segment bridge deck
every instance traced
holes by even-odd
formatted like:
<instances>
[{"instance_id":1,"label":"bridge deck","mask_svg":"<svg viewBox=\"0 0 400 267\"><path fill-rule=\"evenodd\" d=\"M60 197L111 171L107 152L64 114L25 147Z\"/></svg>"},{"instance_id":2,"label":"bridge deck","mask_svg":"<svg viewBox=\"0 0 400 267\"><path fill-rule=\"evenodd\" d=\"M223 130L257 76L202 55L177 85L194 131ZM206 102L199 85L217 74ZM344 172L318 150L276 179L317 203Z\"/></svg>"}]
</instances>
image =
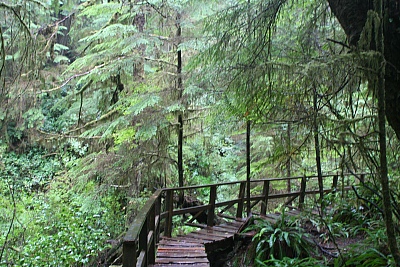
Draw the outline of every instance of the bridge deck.
<instances>
[{"instance_id":1,"label":"bridge deck","mask_svg":"<svg viewBox=\"0 0 400 267\"><path fill-rule=\"evenodd\" d=\"M238 233L243 227L246 224L247 220L238 219L234 221L225 223L220 225L206 228L183 235L172 238L164 237L159 241L157 250L156 261L154 267L172 267L176 266L183 267L209 267L210 263L206 254L223 243L228 244L233 243L234 235Z\"/></svg>"}]
</instances>

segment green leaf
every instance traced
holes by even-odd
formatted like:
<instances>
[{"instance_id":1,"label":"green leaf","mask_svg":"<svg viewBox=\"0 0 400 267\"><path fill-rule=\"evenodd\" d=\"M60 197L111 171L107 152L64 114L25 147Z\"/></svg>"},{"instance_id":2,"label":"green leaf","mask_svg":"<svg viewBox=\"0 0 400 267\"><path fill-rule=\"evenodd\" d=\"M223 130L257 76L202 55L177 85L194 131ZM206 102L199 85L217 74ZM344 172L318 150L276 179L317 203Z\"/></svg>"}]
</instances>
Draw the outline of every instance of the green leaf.
<instances>
[{"instance_id":1,"label":"green leaf","mask_svg":"<svg viewBox=\"0 0 400 267\"><path fill-rule=\"evenodd\" d=\"M57 55L54 59L53 62L58 64L59 63L63 63L63 62L67 63L69 62L69 58L65 56L61 55Z\"/></svg>"}]
</instances>

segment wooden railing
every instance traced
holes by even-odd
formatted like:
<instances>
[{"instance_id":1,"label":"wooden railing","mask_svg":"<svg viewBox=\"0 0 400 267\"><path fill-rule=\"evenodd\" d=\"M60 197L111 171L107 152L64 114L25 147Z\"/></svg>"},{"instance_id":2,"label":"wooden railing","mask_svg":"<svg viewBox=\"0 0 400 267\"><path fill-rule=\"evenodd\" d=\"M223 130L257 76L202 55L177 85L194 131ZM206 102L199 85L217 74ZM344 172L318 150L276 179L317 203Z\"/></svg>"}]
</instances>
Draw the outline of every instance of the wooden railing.
<instances>
[{"instance_id":1,"label":"wooden railing","mask_svg":"<svg viewBox=\"0 0 400 267\"><path fill-rule=\"evenodd\" d=\"M229 219L243 218L245 204L247 200L245 196L247 181L236 181L215 184L159 189L148 200L128 230L124 238L123 245L123 267L142 267L155 263L156 245L160 236L161 221L163 221L163 235L167 237L171 237L173 224L173 217L179 215L192 214L191 218L185 223L188 225L198 227L214 226L214 220L217 208L221 208L218 212L219 216ZM306 190L310 180L315 180L318 176L300 176L296 177L272 178L254 180L249 181L253 190L257 185L261 186L261 192L252 194L250 201L251 212L255 213L255 208L260 202L259 215L266 215L269 200L281 198L286 198L285 206L291 203L298 197L298 205L301 210L304 206L305 196L309 194L318 194L320 191L314 188ZM354 184L357 180L364 181L365 174L352 174L343 176L340 182L338 175L323 175L325 181L328 177L333 179L328 188L324 188L324 193L341 191L343 192L350 189L350 184ZM208 189L208 203L186 208L176 207L178 197L188 192L193 192ZM237 198L218 202L218 189L222 189L228 187L238 187L238 194ZM281 192L273 193L271 188L273 188L272 183L282 182L283 181L291 181L297 190L283 193ZM197 223L193 222L201 215L206 215L206 220L202 223ZM349 181L351 177L357 177L353 181ZM229 210L231 214L224 214ZM232 207L236 204L236 208ZM234 211L232 215L232 208Z\"/></svg>"}]
</instances>

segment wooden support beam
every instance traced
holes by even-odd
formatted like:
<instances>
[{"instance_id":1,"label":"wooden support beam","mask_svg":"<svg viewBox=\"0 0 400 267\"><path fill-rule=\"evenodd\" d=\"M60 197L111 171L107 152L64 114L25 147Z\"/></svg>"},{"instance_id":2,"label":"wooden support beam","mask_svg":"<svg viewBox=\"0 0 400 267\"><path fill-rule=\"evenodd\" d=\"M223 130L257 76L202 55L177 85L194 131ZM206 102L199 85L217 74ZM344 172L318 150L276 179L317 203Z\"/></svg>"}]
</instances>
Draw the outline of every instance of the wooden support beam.
<instances>
[{"instance_id":1,"label":"wooden support beam","mask_svg":"<svg viewBox=\"0 0 400 267\"><path fill-rule=\"evenodd\" d=\"M166 207L167 215L165 220L164 235L164 236L169 237L171 237L172 231L172 226L173 208L173 190L168 190L166 196Z\"/></svg>"},{"instance_id":2,"label":"wooden support beam","mask_svg":"<svg viewBox=\"0 0 400 267\"><path fill-rule=\"evenodd\" d=\"M238 203L236 217L238 218L242 218L244 204L245 196L246 182L241 182L240 184L238 200Z\"/></svg>"},{"instance_id":3,"label":"wooden support beam","mask_svg":"<svg viewBox=\"0 0 400 267\"><path fill-rule=\"evenodd\" d=\"M305 175L301 180L301 184L299 200L299 209L302 210L303 210L304 206L305 194L307 178Z\"/></svg>"},{"instance_id":4,"label":"wooden support beam","mask_svg":"<svg viewBox=\"0 0 400 267\"><path fill-rule=\"evenodd\" d=\"M267 207L268 207L269 189L270 185L270 181L264 181L263 192L263 201L261 205L261 215L266 215Z\"/></svg>"},{"instance_id":5,"label":"wooden support beam","mask_svg":"<svg viewBox=\"0 0 400 267\"><path fill-rule=\"evenodd\" d=\"M210 187L210 193L209 206L207 218L207 226L211 226L210 227L214 225L215 207L217 191L216 189L216 185L214 185Z\"/></svg>"}]
</instances>

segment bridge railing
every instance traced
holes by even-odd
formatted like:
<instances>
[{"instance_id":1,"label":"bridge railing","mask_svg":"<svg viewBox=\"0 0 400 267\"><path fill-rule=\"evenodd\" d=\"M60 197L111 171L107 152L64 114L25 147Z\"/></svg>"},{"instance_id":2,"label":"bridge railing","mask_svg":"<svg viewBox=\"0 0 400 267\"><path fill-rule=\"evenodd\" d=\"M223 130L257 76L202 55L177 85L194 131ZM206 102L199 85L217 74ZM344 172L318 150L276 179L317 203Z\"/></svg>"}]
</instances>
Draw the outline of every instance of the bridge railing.
<instances>
[{"instance_id":1,"label":"bridge railing","mask_svg":"<svg viewBox=\"0 0 400 267\"><path fill-rule=\"evenodd\" d=\"M139 213L125 235L123 243L123 267L138 267L147 266L155 263L156 245L159 239L161 226L163 229L163 235L167 237L171 237L173 225L173 217L179 215L192 214L191 218L185 223L189 226L202 227L213 226L217 208L218 210L218 215L229 219L242 218L245 210L247 181L237 181L214 184L159 189L151 196ZM300 210L304 207L305 196L311 194L318 194L320 191L314 188L307 188L307 184L311 184L310 181L317 179L317 176L300 176L296 177L269 178L250 181L250 187L254 188L261 185L261 192L252 194L250 200L252 212L255 213L255 207L258 206L260 215L266 215L269 200L281 198L287 198L285 204L292 203L297 197ZM345 178L357 177L357 180L364 181L365 174L345 174L339 182L339 175L323 175L324 181L331 177L332 180L329 186L324 187L324 193L341 191L343 192L350 189L350 183L353 184L356 180L345 183ZM208 203L184 208L176 206L180 195L198 190L208 190ZM287 181L297 181L295 190L286 193L272 191L272 184ZM228 187L238 188L238 196L229 200L218 201L218 189L224 189ZM196 219L203 223L194 223ZM229 210L231 214L224 214ZM235 214L232 217L232 208ZM202 216L202 220L198 219ZM165 197L164 201L161 200Z\"/></svg>"}]
</instances>

